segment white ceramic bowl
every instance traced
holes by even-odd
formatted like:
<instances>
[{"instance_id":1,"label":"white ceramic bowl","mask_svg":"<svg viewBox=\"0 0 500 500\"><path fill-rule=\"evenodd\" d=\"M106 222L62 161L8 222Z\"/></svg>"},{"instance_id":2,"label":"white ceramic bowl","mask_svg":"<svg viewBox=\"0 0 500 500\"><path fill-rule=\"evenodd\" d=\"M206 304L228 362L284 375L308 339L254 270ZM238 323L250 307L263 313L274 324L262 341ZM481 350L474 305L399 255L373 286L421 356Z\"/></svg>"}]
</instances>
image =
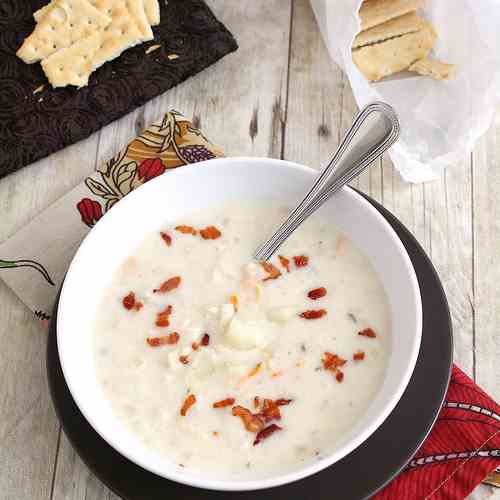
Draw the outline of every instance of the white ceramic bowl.
<instances>
[{"instance_id":1,"label":"white ceramic bowl","mask_svg":"<svg viewBox=\"0 0 500 500\"><path fill-rule=\"evenodd\" d=\"M163 458L140 442L114 417L109 404L98 384L95 373L91 337L91 327L102 292L107 287L116 268L146 236L166 223L177 221L190 211L211 205L244 199L273 199L292 204L299 200L311 184L318 172L302 166L279 160L252 158L214 160L184 167L161 176L132 192L103 217L87 236L73 259L62 289L57 320L57 343L64 376L77 405L94 429L115 449L145 469L172 480L198 487L222 490L253 490L285 484L312 474L335 463L362 443L376 430L397 404L412 374L419 350L421 335L421 303L419 289L414 270L404 247L386 220L366 201L351 189L345 188L321 208L322 216L327 217L352 239L369 257L385 288L391 308L392 340L389 362L382 387L364 416L344 437L333 452L321 460L290 473L241 481L219 479L192 473Z\"/></svg>"}]
</instances>

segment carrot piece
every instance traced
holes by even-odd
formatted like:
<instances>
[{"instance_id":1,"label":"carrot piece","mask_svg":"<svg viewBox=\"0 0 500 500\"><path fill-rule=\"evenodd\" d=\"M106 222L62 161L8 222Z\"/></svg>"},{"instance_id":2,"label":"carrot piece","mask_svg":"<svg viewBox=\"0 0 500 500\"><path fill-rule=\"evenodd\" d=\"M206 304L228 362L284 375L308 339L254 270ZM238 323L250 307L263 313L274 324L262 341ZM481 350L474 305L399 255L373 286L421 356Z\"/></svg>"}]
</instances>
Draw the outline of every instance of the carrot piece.
<instances>
[{"instance_id":1,"label":"carrot piece","mask_svg":"<svg viewBox=\"0 0 500 500\"><path fill-rule=\"evenodd\" d=\"M235 401L235 398L230 397L213 403L213 408L222 408L233 405Z\"/></svg>"},{"instance_id":2,"label":"carrot piece","mask_svg":"<svg viewBox=\"0 0 500 500\"><path fill-rule=\"evenodd\" d=\"M375 338L376 336L376 334L373 329L369 328L365 328L365 329L359 332L358 331L358 335L363 336L370 338Z\"/></svg>"},{"instance_id":3,"label":"carrot piece","mask_svg":"<svg viewBox=\"0 0 500 500\"><path fill-rule=\"evenodd\" d=\"M278 257L283 268L284 267L287 271L289 273L290 271L290 260L287 258L281 255L278 256Z\"/></svg>"},{"instance_id":4,"label":"carrot piece","mask_svg":"<svg viewBox=\"0 0 500 500\"><path fill-rule=\"evenodd\" d=\"M181 278L180 276L176 276L169 279L162 283L158 289L154 289L152 293L166 293L179 287L179 286L181 282Z\"/></svg>"},{"instance_id":5,"label":"carrot piece","mask_svg":"<svg viewBox=\"0 0 500 500\"><path fill-rule=\"evenodd\" d=\"M175 231L176 230L184 234L189 234L196 235L197 233L196 229L191 226L185 225L179 225L175 227Z\"/></svg>"},{"instance_id":6,"label":"carrot piece","mask_svg":"<svg viewBox=\"0 0 500 500\"><path fill-rule=\"evenodd\" d=\"M272 280L277 278L282 275L278 268L271 263L265 261L260 263L263 268L268 274L269 275L262 280L263 281Z\"/></svg>"},{"instance_id":7,"label":"carrot piece","mask_svg":"<svg viewBox=\"0 0 500 500\"><path fill-rule=\"evenodd\" d=\"M257 435L255 439L253 444L254 446L258 444L265 439L266 439L270 436L275 432L281 430L282 430L282 428L275 424L271 424L271 425L261 430Z\"/></svg>"},{"instance_id":8,"label":"carrot piece","mask_svg":"<svg viewBox=\"0 0 500 500\"><path fill-rule=\"evenodd\" d=\"M327 291L325 287L319 287L308 292L307 296L312 300L316 300L323 297L327 294Z\"/></svg>"},{"instance_id":9,"label":"carrot piece","mask_svg":"<svg viewBox=\"0 0 500 500\"><path fill-rule=\"evenodd\" d=\"M317 310L308 310L303 312L299 314L299 316L307 320L318 319L322 317L328 313L325 309L319 309Z\"/></svg>"},{"instance_id":10,"label":"carrot piece","mask_svg":"<svg viewBox=\"0 0 500 500\"><path fill-rule=\"evenodd\" d=\"M181 416L186 416L186 415L189 410L196 402L196 397L194 394L190 394L185 400L181 408L180 413Z\"/></svg>"},{"instance_id":11,"label":"carrot piece","mask_svg":"<svg viewBox=\"0 0 500 500\"><path fill-rule=\"evenodd\" d=\"M214 226L208 226L204 229L200 229L200 235L201 235L203 239L213 240L217 239L221 236L221 232Z\"/></svg>"},{"instance_id":12,"label":"carrot piece","mask_svg":"<svg viewBox=\"0 0 500 500\"><path fill-rule=\"evenodd\" d=\"M173 345L178 343L180 337L178 333L177 332L173 332L170 334L165 336L148 338L146 340L148 344L152 347L157 347L163 345Z\"/></svg>"}]
</instances>

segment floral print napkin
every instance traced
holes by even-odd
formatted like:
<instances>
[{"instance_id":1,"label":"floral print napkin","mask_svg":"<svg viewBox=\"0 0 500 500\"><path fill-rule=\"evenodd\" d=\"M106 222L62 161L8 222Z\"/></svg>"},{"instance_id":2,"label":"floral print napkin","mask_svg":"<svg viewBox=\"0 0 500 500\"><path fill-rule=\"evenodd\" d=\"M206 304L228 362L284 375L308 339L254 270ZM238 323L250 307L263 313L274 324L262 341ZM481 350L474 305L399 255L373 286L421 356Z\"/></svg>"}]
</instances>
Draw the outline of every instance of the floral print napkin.
<instances>
[{"instance_id":1,"label":"floral print napkin","mask_svg":"<svg viewBox=\"0 0 500 500\"><path fill-rule=\"evenodd\" d=\"M100 169L0 246L0 276L18 295L42 322L46 324L58 291L70 262L81 241L102 215L132 190L159 175L168 175L168 170L188 164L223 156L222 152L181 114L172 110L136 138L116 156L105 163ZM456 500L464 498L496 467L500 465L500 407L455 365L448 393L433 430L412 460L399 476L374 497L379 500L400 499L410 500L426 498ZM52 229L40 231L40 227Z\"/></svg>"},{"instance_id":2,"label":"floral print napkin","mask_svg":"<svg viewBox=\"0 0 500 500\"><path fill-rule=\"evenodd\" d=\"M187 164L223 156L222 152L213 144L179 112L172 110L164 115L159 122L153 124L118 154L106 162L97 172L56 202L8 240L0 245L0 278L6 282L39 319L47 323L56 296L70 262L79 245L92 226L117 202L131 191L149 180L170 170ZM53 229L41 231L40 227Z\"/></svg>"}]
</instances>

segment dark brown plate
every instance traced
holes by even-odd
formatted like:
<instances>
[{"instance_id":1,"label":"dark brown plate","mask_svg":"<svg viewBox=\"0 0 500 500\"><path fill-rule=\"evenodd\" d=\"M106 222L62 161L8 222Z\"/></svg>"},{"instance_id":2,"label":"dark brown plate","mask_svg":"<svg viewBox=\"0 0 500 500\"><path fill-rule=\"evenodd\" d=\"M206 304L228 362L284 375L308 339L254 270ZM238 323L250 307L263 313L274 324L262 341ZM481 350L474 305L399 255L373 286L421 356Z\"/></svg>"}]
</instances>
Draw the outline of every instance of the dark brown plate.
<instances>
[{"instance_id":1,"label":"dark brown plate","mask_svg":"<svg viewBox=\"0 0 500 500\"><path fill-rule=\"evenodd\" d=\"M365 196L381 213L396 231L407 250L417 274L422 297L423 313L423 327L421 347L414 372L407 388L396 408L373 435L345 458L319 473L291 484L270 489L238 493L209 491L193 488L164 479L141 468L118 453L97 434L79 411L64 380L57 351L56 331L57 303L54 308L48 341L47 356L47 366L50 389L55 407L65 433L85 463L116 494L128 500L228 500L232 499L245 500L302 500L363 499L371 496L386 484L408 463L427 436L436 419L448 387L452 362L452 329L447 301L441 284L433 266L420 245L405 227L389 212L376 202Z\"/></svg>"}]
</instances>

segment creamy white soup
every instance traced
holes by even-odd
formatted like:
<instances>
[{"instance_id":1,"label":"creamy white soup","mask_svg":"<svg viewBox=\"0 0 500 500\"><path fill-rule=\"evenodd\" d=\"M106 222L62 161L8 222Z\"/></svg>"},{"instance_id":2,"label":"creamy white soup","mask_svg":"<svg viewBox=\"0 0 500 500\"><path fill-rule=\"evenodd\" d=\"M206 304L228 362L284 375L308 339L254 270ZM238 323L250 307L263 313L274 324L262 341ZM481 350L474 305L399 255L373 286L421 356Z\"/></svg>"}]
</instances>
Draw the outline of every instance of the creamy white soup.
<instances>
[{"instance_id":1,"label":"creamy white soup","mask_svg":"<svg viewBox=\"0 0 500 500\"><path fill-rule=\"evenodd\" d=\"M252 262L252 253L284 219L289 210L267 201L258 205L241 203L195 212L151 235L120 265L100 303L94 328L95 362L98 378L117 418L142 442L181 467L222 479L290 472L331 452L339 441L363 416L383 382L390 346L390 315L386 294L368 259L353 243L320 216L312 217L291 236L269 263Z\"/></svg>"}]
</instances>

